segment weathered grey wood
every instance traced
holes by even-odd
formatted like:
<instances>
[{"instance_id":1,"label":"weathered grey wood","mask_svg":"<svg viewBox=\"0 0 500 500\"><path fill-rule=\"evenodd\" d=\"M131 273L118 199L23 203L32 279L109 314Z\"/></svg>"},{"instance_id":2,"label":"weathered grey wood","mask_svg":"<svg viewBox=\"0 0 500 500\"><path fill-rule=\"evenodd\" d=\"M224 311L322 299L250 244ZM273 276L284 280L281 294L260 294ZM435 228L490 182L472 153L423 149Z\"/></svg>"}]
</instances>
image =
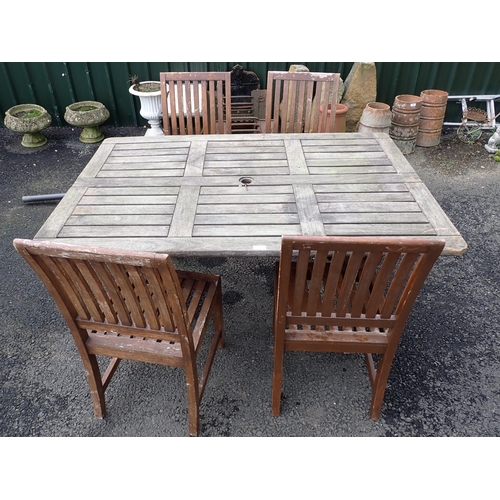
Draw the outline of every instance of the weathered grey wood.
<instances>
[{"instance_id":1,"label":"weathered grey wood","mask_svg":"<svg viewBox=\"0 0 500 500\"><path fill-rule=\"evenodd\" d=\"M315 184L314 189L316 193L349 193L353 192L358 193L401 192L409 192L408 187L404 183L396 184L387 183L381 184L377 184L373 183L369 184L363 183L342 184L336 183L334 184L330 183L319 185Z\"/></svg>"},{"instance_id":2,"label":"weathered grey wood","mask_svg":"<svg viewBox=\"0 0 500 500\"><path fill-rule=\"evenodd\" d=\"M173 238L185 236L191 236L195 218L199 192L199 187L195 186L183 186L180 190L173 216L171 228L169 236Z\"/></svg>"},{"instance_id":3,"label":"weathered grey wood","mask_svg":"<svg viewBox=\"0 0 500 500\"><path fill-rule=\"evenodd\" d=\"M264 224L256 225L218 225L209 227L202 225L196 225L193 229L193 237L202 236L223 236L228 238L233 237L241 237L270 236L279 237L284 234L300 234L301 230L300 224L283 224L278 223L265 225ZM219 250L226 253L231 240L227 240Z\"/></svg>"},{"instance_id":4,"label":"weathered grey wood","mask_svg":"<svg viewBox=\"0 0 500 500\"><path fill-rule=\"evenodd\" d=\"M202 176L205 158L206 150L206 142L195 141L190 144L190 149L189 158L187 159L186 168L184 176Z\"/></svg>"},{"instance_id":5,"label":"weathered grey wood","mask_svg":"<svg viewBox=\"0 0 500 500\"><path fill-rule=\"evenodd\" d=\"M58 237L61 229L64 225L71 214L73 209L79 203L87 188L73 187L63 198L44 224L42 228L39 232L41 235L41 239L52 239ZM94 168L94 164L92 164L90 168Z\"/></svg>"},{"instance_id":6,"label":"weathered grey wood","mask_svg":"<svg viewBox=\"0 0 500 500\"><path fill-rule=\"evenodd\" d=\"M364 192L360 193L356 192L344 193L334 193L330 192L326 193L320 193L316 192L316 200L319 202L329 202L333 203L344 202L355 203L378 202L402 202L409 201L414 202L414 198L410 192Z\"/></svg>"},{"instance_id":7,"label":"weathered grey wood","mask_svg":"<svg viewBox=\"0 0 500 500\"><path fill-rule=\"evenodd\" d=\"M203 195L199 197L199 205L209 205L211 204L216 205L240 203L245 204L251 203L257 205L271 201L278 203L291 203L295 202L296 198L293 193L287 194L245 194L242 192L241 194L229 195Z\"/></svg>"},{"instance_id":8,"label":"weathered grey wood","mask_svg":"<svg viewBox=\"0 0 500 500\"><path fill-rule=\"evenodd\" d=\"M167 145L160 141L152 142L148 142L146 138L138 138L141 140L134 142L131 137L127 137L121 142L114 139L121 139L119 138L111 138L104 140L115 144L113 148L113 154L118 154L122 152L128 152L133 150L137 150L140 152L151 150L158 150L171 152L177 150L182 150L187 152L191 144L189 140L173 140Z\"/></svg>"},{"instance_id":9,"label":"weathered grey wood","mask_svg":"<svg viewBox=\"0 0 500 500\"><path fill-rule=\"evenodd\" d=\"M286 140L285 145L288 159L293 157L294 161L290 163L289 167L291 175L305 175L309 173L307 165L306 160L300 141Z\"/></svg>"},{"instance_id":10,"label":"weathered grey wood","mask_svg":"<svg viewBox=\"0 0 500 500\"><path fill-rule=\"evenodd\" d=\"M337 212L322 212L321 216L324 224L391 224L396 223L400 224L415 223L423 223L428 225L428 219L420 212L411 212L395 213L391 212L387 213L373 212L351 212L347 213Z\"/></svg>"},{"instance_id":11,"label":"weathered grey wood","mask_svg":"<svg viewBox=\"0 0 500 500\"><path fill-rule=\"evenodd\" d=\"M144 194L144 187L128 186L130 187L91 187L87 189L86 194L88 196L112 195L117 196L135 196ZM179 187L169 186L160 187L153 185L147 187L147 195L177 195L179 191Z\"/></svg>"},{"instance_id":12,"label":"weathered grey wood","mask_svg":"<svg viewBox=\"0 0 500 500\"><path fill-rule=\"evenodd\" d=\"M302 234L317 235L325 235L325 229L322 222L319 208L314 191L311 185L295 185L294 188L295 199L300 220L301 230Z\"/></svg>"},{"instance_id":13,"label":"weathered grey wood","mask_svg":"<svg viewBox=\"0 0 500 500\"><path fill-rule=\"evenodd\" d=\"M386 173L395 172L393 166L356 166L352 167L344 166L334 166L314 167L310 166L309 170L311 174L325 174L329 173L333 175L334 174L356 174L354 175L369 174Z\"/></svg>"},{"instance_id":14,"label":"weathered grey wood","mask_svg":"<svg viewBox=\"0 0 500 500\"><path fill-rule=\"evenodd\" d=\"M150 168L146 165L142 170L140 166L129 170L126 177L132 177L132 176L136 178L141 177L181 177L184 173L184 168L173 169L169 170L164 167L154 168ZM123 177L125 176L123 169L118 170L105 170L101 171L100 176L102 178L106 177L110 178Z\"/></svg>"},{"instance_id":15,"label":"weathered grey wood","mask_svg":"<svg viewBox=\"0 0 500 500\"><path fill-rule=\"evenodd\" d=\"M415 202L362 202L364 203L356 202L330 202L326 203L317 203L321 212L341 212L345 213L362 212L396 213L401 212L421 212L420 206Z\"/></svg>"},{"instance_id":16,"label":"weathered grey wood","mask_svg":"<svg viewBox=\"0 0 500 500\"><path fill-rule=\"evenodd\" d=\"M133 155L127 156L116 156L110 155L107 161L107 165L117 165L115 164L126 165L140 163L148 164L161 163L168 162L168 164L173 163L184 164L187 159L187 153L182 155L177 155L139 154L136 151Z\"/></svg>"},{"instance_id":17,"label":"weathered grey wood","mask_svg":"<svg viewBox=\"0 0 500 500\"><path fill-rule=\"evenodd\" d=\"M66 226L107 226L111 225L115 226L129 226L140 225L146 223L149 225L161 225L170 224L172 217L163 214L159 215L147 214L116 214L112 215L90 214L85 215L73 215L69 217L66 223Z\"/></svg>"},{"instance_id":18,"label":"weathered grey wood","mask_svg":"<svg viewBox=\"0 0 500 500\"><path fill-rule=\"evenodd\" d=\"M297 213L256 213L248 214L247 218L238 213L201 214L196 215L195 220L195 224L215 226L222 225L243 225L247 228L253 224L261 224L265 225L278 224L295 224L299 223L299 217ZM248 232L252 233L251 227Z\"/></svg>"},{"instance_id":19,"label":"weathered grey wood","mask_svg":"<svg viewBox=\"0 0 500 500\"><path fill-rule=\"evenodd\" d=\"M168 225L159 226L142 224L142 225L113 226L109 225L95 226L77 226L65 225L58 235L59 238L74 237L98 237L102 238L99 242L99 246L106 246L108 238L117 237L131 238L136 237L159 237L168 235L169 227Z\"/></svg>"},{"instance_id":20,"label":"weathered grey wood","mask_svg":"<svg viewBox=\"0 0 500 500\"><path fill-rule=\"evenodd\" d=\"M325 224L326 234L334 236L393 236L422 236L429 235L436 236L436 233L430 224L409 224L405 223L403 224L341 224L335 225Z\"/></svg>"},{"instance_id":21,"label":"weathered grey wood","mask_svg":"<svg viewBox=\"0 0 500 500\"><path fill-rule=\"evenodd\" d=\"M144 217L151 215L169 215L173 214L175 204L167 205L78 205L73 211L73 215L132 215L137 214L142 215L144 222Z\"/></svg>"},{"instance_id":22,"label":"weathered grey wood","mask_svg":"<svg viewBox=\"0 0 500 500\"><path fill-rule=\"evenodd\" d=\"M247 203L243 204L235 204L213 205L199 205L196 213L200 215L205 214L218 214L226 212L232 214L265 214L269 213L276 214L297 213L297 207L295 203L266 203L252 204Z\"/></svg>"},{"instance_id":23,"label":"weathered grey wood","mask_svg":"<svg viewBox=\"0 0 500 500\"><path fill-rule=\"evenodd\" d=\"M150 196L144 195L142 196L83 196L80 202L81 205L126 205L124 206L133 205L141 205L146 206L160 204L160 205L169 204L176 204L177 197L173 195L159 196Z\"/></svg>"},{"instance_id":24,"label":"weathered grey wood","mask_svg":"<svg viewBox=\"0 0 500 500\"><path fill-rule=\"evenodd\" d=\"M181 140L177 136L118 138L107 138L36 236L37 239L53 239L76 243L195 256L208 255L279 255L281 234L334 235L419 235L444 238L446 243L443 255L462 255L468 246L432 195L387 134L323 134L255 134L186 136Z\"/></svg>"}]
</instances>

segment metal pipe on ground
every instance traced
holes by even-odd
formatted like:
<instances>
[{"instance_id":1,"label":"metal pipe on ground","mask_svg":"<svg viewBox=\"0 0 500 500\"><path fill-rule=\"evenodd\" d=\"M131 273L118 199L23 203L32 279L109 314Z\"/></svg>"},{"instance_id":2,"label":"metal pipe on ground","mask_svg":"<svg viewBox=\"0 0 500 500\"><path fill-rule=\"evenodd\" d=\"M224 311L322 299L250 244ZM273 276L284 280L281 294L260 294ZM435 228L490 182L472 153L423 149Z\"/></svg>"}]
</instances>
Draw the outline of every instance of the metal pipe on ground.
<instances>
[{"instance_id":1,"label":"metal pipe on ground","mask_svg":"<svg viewBox=\"0 0 500 500\"><path fill-rule=\"evenodd\" d=\"M66 193L59 193L55 194L37 195L28 196L24 196L22 197L22 201L27 203L32 202L54 201L58 201L62 199Z\"/></svg>"}]
</instances>

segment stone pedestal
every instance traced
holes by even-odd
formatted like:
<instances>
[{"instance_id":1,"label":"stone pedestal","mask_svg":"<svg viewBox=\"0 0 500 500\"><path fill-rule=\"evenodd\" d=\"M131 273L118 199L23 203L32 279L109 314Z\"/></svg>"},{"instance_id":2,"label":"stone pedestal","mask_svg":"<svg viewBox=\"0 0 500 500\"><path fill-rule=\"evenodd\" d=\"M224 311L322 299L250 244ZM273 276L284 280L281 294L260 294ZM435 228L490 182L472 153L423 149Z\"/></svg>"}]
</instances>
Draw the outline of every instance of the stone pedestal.
<instances>
[{"instance_id":1,"label":"stone pedestal","mask_svg":"<svg viewBox=\"0 0 500 500\"><path fill-rule=\"evenodd\" d=\"M360 118L367 104L376 101L377 89L375 62L356 62L353 66L345 81L345 91L341 102L349 107L346 119L346 132L357 132Z\"/></svg>"}]
</instances>

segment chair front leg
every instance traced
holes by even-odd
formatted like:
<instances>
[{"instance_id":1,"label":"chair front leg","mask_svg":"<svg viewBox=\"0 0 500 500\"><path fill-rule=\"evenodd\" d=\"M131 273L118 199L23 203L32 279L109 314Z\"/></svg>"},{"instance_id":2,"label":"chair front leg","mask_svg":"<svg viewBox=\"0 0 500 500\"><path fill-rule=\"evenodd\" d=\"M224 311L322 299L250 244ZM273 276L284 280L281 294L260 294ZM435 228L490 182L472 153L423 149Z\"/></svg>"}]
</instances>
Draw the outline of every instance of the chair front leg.
<instances>
[{"instance_id":1,"label":"chair front leg","mask_svg":"<svg viewBox=\"0 0 500 500\"><path fill-rule=\"evenodd\" d=\"M199 385L196 367L191 364L185 368L186 384L187 391L188 411L189 432L190 436L198 436L199 432L200 417L199 414L200 399L199 394ZM195 360L192 361L195 365Z\"/></svg>"},{"instance_id":2,"label":"chair front leg","mask_svg":"<svg viewBox=\"0 0 500 500\"><path fill-rule=\"evenodd\" d=\"M284 333L279 334L275 331L274 342L274 366L272 386L272 413L275 417L280 415L282 383L283 371L284 353Z\"/></svg>"},{"instance_id":3,"label":"chair front leg","mask_svg":"<svg viewBox=\"0 0 500 500\"><path fill-rule=\"evenodd\" d=\"M94 355L88 355L88 358L83 360L89 386L95 414L96 418L103 419L106 413L105 396L104 394L105 390L102 383L101 375L96 356Z\"/></svg>"},{"instance_id":4,"label":"chair front leg","mask_svg":"<svg viewBox=\"0 0 500 500\"><path fill-rule=\"evenodd\" d=\"M383 403L386 387L394 356L386 352L386 353L382 355L378 363L375 379L372 385L372 400L370 410L370 418L373 420L378 420L380 416L382 403Z\"/></svg>"}]
</instances>

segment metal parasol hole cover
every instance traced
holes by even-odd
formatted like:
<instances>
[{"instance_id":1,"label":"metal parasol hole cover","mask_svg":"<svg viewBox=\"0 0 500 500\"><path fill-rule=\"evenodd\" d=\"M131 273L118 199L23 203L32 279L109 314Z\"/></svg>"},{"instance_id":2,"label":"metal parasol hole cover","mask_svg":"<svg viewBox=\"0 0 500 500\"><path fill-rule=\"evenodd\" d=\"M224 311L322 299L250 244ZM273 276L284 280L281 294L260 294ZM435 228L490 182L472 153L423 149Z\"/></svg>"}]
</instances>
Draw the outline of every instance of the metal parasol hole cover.
<instances>
[{"instance_id":1,"label":"metal parasol hole cover","mask_svg":"<svg viewBox=\"0 0 500 500\"><path fill-rule=\"evenodd\" d=\"M241 185L246 187L253 182L253 178L252 177L244 176L246 177L241 177L239 180L239 182Z\"/></svg>"}]
</instances>

